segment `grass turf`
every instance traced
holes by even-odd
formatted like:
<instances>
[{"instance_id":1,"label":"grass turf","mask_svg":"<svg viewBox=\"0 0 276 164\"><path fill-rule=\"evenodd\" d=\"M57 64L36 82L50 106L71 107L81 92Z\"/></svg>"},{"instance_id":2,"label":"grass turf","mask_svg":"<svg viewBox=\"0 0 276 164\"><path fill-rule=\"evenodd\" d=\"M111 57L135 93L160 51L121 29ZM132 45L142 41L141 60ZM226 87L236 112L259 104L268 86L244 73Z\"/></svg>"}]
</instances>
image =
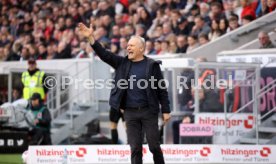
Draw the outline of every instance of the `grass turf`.
<instances>
[{"instance_id":1,"label":"grass turf","mask_svg":"<svg viewBox=\"0 0 276 164\"><path fill-rule=\"evenodd\" d=\"M20 164L24 163L22 161L21 154L0 154L0 164Z\"/></svg>"}]
</instances>

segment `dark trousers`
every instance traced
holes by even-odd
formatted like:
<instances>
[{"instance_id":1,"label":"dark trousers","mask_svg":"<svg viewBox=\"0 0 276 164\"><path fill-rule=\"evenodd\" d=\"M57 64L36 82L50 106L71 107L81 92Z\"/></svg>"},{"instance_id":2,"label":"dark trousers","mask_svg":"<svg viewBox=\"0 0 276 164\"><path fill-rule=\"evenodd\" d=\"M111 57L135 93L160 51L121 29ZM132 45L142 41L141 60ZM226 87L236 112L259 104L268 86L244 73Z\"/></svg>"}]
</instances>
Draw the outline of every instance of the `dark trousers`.
<instances>
[{"instance_id":1,"label":"dark trousers","mask_svg":"<svg viewBox=\"0 0 276 164\"><path fill-rule=\"evenodd\" d=\"M127 129L127 133L128 143L130 144L131 150L131 164L142 164L142 156L143 150L142 146L143 140L143 132L145 132L147 141L151 152L153 155L153 159L155 164L165 164L162 151L160 146L158 126L158 114L156 114L152 113L149 109L145 108L143 109L126 109L124 115L126 123Z\"/></svg>"},{"instance_id":2,"label":"dark trousers","mask_svg":"<svg viewBox=\"0 0 276 164\"><path fill-rule=\"evenodd\" d=\"M51 139L50 132L48 131L36 128L34 129L30 132L31 138L30 145L50 145L52 144Z\"/></svg>"}]
</instances>

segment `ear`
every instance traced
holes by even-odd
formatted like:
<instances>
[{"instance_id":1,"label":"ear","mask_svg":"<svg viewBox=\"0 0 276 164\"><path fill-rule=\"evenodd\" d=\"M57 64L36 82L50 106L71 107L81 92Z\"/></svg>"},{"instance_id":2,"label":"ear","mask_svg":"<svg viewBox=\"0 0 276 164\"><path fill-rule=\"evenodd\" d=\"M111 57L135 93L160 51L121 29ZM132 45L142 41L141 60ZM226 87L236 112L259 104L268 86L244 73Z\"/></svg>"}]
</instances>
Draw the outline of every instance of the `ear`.
<instances>
[{"instance_id":1,"label":"ear","mask_svg":"<svg viewBox=\"0 0 276 164\"><path fill-rule=\"evenodd\" d=\"M140 50L140 52L144 52L145 48L143 47L141 47Z\"/></svg>"}]
</instances>

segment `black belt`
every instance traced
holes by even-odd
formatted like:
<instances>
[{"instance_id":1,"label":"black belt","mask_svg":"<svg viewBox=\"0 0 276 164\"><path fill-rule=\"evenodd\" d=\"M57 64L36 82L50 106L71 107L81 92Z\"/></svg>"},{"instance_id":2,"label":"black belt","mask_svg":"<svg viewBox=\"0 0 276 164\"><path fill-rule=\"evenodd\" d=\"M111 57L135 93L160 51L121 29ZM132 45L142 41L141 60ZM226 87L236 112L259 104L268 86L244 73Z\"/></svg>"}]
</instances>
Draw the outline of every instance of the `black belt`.
<instances>
[{"instance_id":1,"label":"black belt","mask_svg":"<svg viewBox=\"0 0 276 164\"><path fill-rule=\"evenodd\" d=\"M147 106L142 106L138 107L126 107L126 109L134 110L138 110L147 109L149 107Z\"/></svg>"}]
</instances>

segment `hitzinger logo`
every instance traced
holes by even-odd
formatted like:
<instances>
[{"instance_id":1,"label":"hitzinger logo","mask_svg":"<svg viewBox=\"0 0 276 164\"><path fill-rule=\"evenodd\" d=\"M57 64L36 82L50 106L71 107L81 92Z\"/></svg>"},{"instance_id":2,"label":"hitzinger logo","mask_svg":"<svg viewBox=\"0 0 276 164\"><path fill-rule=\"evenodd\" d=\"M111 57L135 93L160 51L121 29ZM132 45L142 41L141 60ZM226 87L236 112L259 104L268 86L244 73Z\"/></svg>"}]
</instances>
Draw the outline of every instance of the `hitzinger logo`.
<instances>
[{"instance_id":1,"label":"hitzinger logo","mask_svg":"<svg viewBox=\"0 0 276 164\"><path fill-rule=\"evenodd\" d=\"M241 155L245 157L254 156L260 155L262 157L268 157L271 153L271 149L267 147L263 147L262 150L253 150L237 149L239 148L233 149L227 148L223 149L222 147L221 152L221 154L224 155L234 156Z\"/></svg>"},{"instance_id":2,"label":"hitzinger logo","mask_svg":"<svg viewBox=\"0 0 276 164\"><path fill-rule=\"evenodd\" d=\"M208 147L203 147L202 151L201 149L200 151L200 155L204 157L206 157L211 153L211 149Z\"/></svg>"},{"instance_id":3,"label":"hitzinger logo","mask_svg":"<svg viewBox=\"0 0 276 164\"><path fill-rule=\"evenodd\" d=\"M180 154L186 157L195 156L198 154L200 154L201 157L208 157L211 152L211 149L208 147L203 147L203 148L199 150L200 149L182 149L174 148L176 149L168 148L164 149L163 147L162 152L166 155L178 155Z\"/></svg>"},{"instance_id":4,"label":"hitzinger logo","mask_svg":"<svg viewBox=\"0 0 276 164\"><path fill-rule=\"evenodd\" d=\"M87 152L86 148L81 147L79 148L77 149L79 150L53 150L55 149L48 150L44 149L40 150L36 150L36 155L39 156L64 156L66 154L70 156L76 155L78 157L85 157L83 156L87 154Z\"/></svg>"},{"instance_id":5,"label":"hitzinger logo","mask_svg":"<svg viewBox=\"0 0 276 164\"><path fill-rule=\"evenodd\" d=\"M215 126L225 126L225 124L226 124L228 128L229 128L242 125L243 124L246 129L252 129L254 124L254 117L252 116L248 116L247 119L230 119L226 121L225 120L225 119L217 117L213 118L207 117L205 118L199 117L199 124L211 124Z\"/></svg>"},{"instance_id":6,"label":"hitzinger logo","mask_svg":"<svg viewBox=\"0 0 276 164\"><path fill-rule=\"evenodd\" d=\"M261 149L260 151L260 155L263 157L268 157L271 153L271 149L267 147L263 147L262 151Z\"/></svg>"}]
</instances>

